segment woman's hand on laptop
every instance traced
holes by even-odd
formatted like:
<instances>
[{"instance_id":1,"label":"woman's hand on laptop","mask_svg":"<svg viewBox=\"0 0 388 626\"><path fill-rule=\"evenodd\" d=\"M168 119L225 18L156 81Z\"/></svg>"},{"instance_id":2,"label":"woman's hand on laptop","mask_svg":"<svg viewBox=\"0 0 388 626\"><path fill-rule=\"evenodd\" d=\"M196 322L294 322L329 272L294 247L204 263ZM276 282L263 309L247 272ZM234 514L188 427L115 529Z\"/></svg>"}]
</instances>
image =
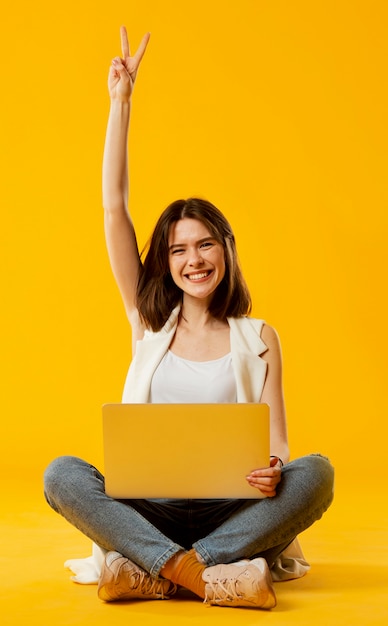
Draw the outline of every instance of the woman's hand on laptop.
<instances>
[{"instance_id":1,"label":"woman's hand on laptop","mask_svg":"<svg viewBox=\"0 0 388 626\"><path fill-rule=\"evenodd\" d=\"M258 489L268 497L274 497L276 494L276 488L281 479L281 466L278 457L271 458L270 467L253 470L246 478L248 483L253 487Z\"/></svg>"}]
</instances>

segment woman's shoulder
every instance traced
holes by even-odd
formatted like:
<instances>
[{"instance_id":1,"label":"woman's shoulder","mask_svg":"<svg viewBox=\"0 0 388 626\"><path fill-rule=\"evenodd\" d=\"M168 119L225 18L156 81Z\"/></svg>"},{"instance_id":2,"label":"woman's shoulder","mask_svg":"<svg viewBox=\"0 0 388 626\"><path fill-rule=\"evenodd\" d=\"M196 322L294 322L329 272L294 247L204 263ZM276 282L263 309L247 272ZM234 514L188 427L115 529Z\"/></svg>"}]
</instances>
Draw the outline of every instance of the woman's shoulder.
<instances>
[{"instance_id":1,"label":"woman's shoulder","mask_svg":"<svg viewBox=\"0 0 388 626\"><path fill-rule=\"evenodd\" d=\"M248 326L255 331L255 332L260 338L267 350L272 350L272 352L280 352L280 341L279 336L275 328L271 325L267 323L264 319L251 317L247 316L242 318L234 318L238 325Z\"/></svg>"},{"instance_id":2,"label":"woman's shoulder","mask_svg":"<svg viewBox=\"0 0 388 626\"><path fill-rule=\"evenodd\" d=\"M240 326L248 326L254 328L260 335L263 339L267 338L273 341L278 339L278 334L274 327L268 324L264 319L247 316L236 318L229 318L229 323L232 319L232 322Z\"/></svg>"},{"instance_id":3,"label":"woman's shoulder","mask_svg":"<svg viewBox=\"0 0 388 626\"><path fill-rule=\"evenodd\" d=\"M267 360L270 354L274 359L281 359L281 346L279 336L275 328L271 325L264 323L262 330L261 337L263 341L267 347Z\"/></svg>"},{"instance_id":4,"label":"woman's shoulder","mask_svg":"<svg viewBox=\"0 0 388 626\"><path fill-rule=\"evenodd\" d=\"M263 339L266 343L279 343L279 337L278 333L274 327L265 322L264 321L262 328L261 335Z\"/></svg>"}]
</instances>

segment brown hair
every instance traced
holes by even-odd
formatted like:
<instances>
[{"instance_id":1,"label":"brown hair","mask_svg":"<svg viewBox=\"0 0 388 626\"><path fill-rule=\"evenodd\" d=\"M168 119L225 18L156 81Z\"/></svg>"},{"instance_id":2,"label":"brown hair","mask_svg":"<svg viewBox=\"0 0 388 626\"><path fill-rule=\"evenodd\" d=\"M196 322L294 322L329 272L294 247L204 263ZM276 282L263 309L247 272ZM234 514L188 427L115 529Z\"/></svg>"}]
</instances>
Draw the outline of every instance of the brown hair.
<instances>
[{"instance_id":1,"label":"brown hair","mask_svg":"<svg viewBox=\"0 0 388 626\"><path fill-rule=\"evenodd\" d=\"M201 221L207 228L212 236L224 247L225 255L225 275L215 291L208 310L215 318L223 321L228 317L241 317L248 314L251 310L251 300L248 288L242 274L238 259L234 236L231 227L221 211L208 201L197 198L190 198L186 200L178 200L169 205L161 215L155 227L149 243L137 289L137 306L143 322L154 331L160 330L167 320L173 308L182 301L182 291L173 281L169 268L169 250L168 245L170 229L172 224L184 218L189 218Z\"/></svg>"}]
</instances>

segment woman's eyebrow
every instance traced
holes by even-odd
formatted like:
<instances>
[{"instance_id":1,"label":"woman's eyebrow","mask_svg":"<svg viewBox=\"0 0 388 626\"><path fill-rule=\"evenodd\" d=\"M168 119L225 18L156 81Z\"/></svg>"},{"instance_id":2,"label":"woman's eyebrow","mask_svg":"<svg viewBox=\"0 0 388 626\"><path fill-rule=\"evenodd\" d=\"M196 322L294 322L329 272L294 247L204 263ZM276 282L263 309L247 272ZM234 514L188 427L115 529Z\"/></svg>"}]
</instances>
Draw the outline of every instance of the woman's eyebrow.
<instances>
[{"instance_id":1,"label":"woman's eyebrow","mask_svg":"<svg viewBox=\"0 0 388 626\"><path fill-rule=\"evenodd\" d=\"M196 241L195 244L200 244L206 241L216 241L215 237L211 236L204 237ZM175 247L184 247L188 244L186 243L181 243L183 244L178 243L174 243L169 246L169 250L173 249Z\"/></svg>"},{"instance_id":2,"label":"woman's eyebrow","mask_svg":"<svg viewBox=\"0 0 388 626\"><path fill-rule=\"evenodd\" d=\"M183 247L187 244L183 244L176 243L169 245L169 250L173 250L171 249L178 247Z\"/></svg>"}]
</instances>

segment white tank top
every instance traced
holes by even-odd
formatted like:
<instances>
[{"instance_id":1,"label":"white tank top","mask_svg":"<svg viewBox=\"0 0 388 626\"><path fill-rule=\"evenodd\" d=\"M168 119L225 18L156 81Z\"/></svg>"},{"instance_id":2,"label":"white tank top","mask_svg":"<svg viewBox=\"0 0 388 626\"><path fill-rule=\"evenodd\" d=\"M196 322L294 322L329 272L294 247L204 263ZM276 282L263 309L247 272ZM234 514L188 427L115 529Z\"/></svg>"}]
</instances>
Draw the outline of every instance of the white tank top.
<instances>
[{"instance_id":1,"label":"white tank top","mask_svg":"<svg viewBox=\"0 0 388 626\"><path fill-rule=\"evenodd\" d=\"M191 361L177 356L169 350L165 355L156 370L152 378L149 402L154 403L233 403L237 401L237 390L232 365L232 357L230 353L218 359L204 362Z\"/></svg>"}]
</instances>

